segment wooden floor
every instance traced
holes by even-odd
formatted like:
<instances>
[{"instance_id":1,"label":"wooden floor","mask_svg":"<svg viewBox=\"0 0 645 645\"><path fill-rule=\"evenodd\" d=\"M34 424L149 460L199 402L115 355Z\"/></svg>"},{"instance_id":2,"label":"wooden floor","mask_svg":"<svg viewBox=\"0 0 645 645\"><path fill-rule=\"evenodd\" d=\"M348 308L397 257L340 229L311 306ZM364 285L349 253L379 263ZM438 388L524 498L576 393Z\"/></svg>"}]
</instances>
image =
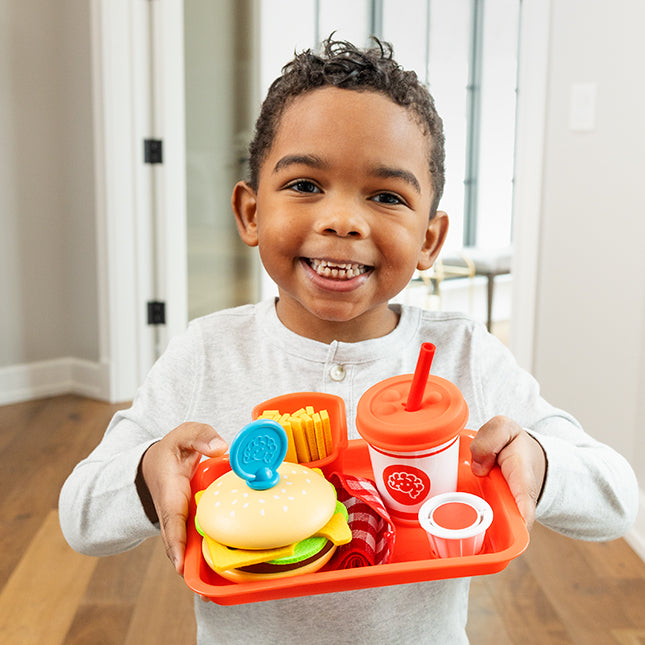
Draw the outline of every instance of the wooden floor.
<instances>
[{"instance_id":1,"label":"wooden floor","mask_svg":"<svg viewBox=\"0 0 645 645\"><path fill-rule=\"evenodd\" d=\"M193 644L195 635L191 593L167 561L157 538L128 553L99 560L75 554L65 543L59 530L56 506L59 489L70 469L98 442L112 414L120 407L70 395L0 407L0 520L2 528L0 535L0 642L4 645ZM555 643L645 645L645 565L622 539L606 544L575 542L536 526L529 550L499 574L472 579L468 632L473 645L542 644Z\"/></svg>"}]
</instances>

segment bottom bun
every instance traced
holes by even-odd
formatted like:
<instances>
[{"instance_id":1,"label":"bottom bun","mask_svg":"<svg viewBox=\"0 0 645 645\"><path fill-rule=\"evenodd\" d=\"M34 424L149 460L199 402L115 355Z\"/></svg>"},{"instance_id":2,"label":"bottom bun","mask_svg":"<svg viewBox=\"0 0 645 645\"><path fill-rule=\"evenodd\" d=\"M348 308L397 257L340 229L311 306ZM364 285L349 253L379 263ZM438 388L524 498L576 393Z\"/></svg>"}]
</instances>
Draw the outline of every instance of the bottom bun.
<instances>
[{"instance_id":1,"label":"bottom bun","mask_svg":"<svg viewBox=\"0 0 645 645\"><path fill-rule=\"evenodd\" d=\"M304 565L297 567L290 566L283 571L277 571L270 573L254 573L237 569L226 570L216 572L222 577L230 581L239 583L244 582L290 577L300 575L316 572L329 562L336 550L336 546L332 544L332 548L321 553L320 557L312 560L310 558ZM205 541L203 541L202 550L205 559L210 567L210 556Z\"/></svg>"}]
</instances>

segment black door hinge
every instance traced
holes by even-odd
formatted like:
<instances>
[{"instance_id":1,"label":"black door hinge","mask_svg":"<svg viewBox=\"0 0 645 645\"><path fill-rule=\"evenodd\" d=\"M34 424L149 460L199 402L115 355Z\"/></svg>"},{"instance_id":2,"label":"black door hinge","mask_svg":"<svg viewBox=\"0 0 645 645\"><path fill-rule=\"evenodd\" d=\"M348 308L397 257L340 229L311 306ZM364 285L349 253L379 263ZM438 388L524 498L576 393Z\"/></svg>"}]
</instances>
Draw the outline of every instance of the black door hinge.
<instances>
[{"instance_id":1,"label":"black door hinge","mask_svg":"<svg viewBox=\"0 0 645 645\"><path fill-rule=\"evenodd\" d=\"M163 141L158 139L144 139L144 162L148 164L159 164L163 163Z\"/></svg>"},{"instance_id":2,"label":"black door hinge","mask_svg":"<svg viewBox=\"0 0 645 645\"><path fill-rule=\"evenodd\" d=\"M162 325L166 323L165 308L165 302L159 301L149 301L147 304L147 325Z\"/></svg>"}]
</instances>

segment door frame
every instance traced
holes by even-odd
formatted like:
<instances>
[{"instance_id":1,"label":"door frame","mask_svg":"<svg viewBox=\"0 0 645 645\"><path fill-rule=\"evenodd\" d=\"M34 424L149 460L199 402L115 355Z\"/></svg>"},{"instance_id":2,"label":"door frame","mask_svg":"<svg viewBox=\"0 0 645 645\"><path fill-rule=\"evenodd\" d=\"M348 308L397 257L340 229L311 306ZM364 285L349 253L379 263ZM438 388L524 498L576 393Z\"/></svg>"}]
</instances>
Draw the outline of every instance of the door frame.
<instances>
[{"instance_id":1,"label":"door frame","mask_svg":"<svg viewBox=\"0 0 645 645\"><path fill-rule=\"evenodd\" d=\"M111 401L123 401L131 399L168 339L185 328L187 321L187 301L185 227L186 210L183 81L183 3L179 0L91 0L92 86L94 121L95 204L98 284L99 348L102 377L101 397ZM145 138L163 139L163 165L144 164L143 152ZM147 324L147 302L160 299L166 303L166 325L156 327Z\"/></svg>"},{"instance_id":2,"label":"door frame","mask_svg":"<svg viewBox=\"0 0 645 645\"><path fill-rule=\"evenodd\" d=\"M552 6L552 0L520 0L520 31L518 65L518 85L513 198L513 223L512 302L510 347L519 364L528 371L532 371L534 362L535 325L540 251L540 237L543 199L544 145L548 89L548 72Z\"/></svg>"}]
</instances>

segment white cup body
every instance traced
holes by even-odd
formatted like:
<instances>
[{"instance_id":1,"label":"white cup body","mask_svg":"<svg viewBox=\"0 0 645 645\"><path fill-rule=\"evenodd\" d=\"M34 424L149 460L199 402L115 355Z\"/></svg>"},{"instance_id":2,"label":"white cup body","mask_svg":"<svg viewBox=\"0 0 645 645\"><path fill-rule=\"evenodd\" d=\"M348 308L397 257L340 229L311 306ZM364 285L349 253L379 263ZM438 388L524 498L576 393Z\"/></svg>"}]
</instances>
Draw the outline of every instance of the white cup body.
<instances>
[{"instance_id":1,"label":"white cup body","mask_svg":"<svg viewBox=\"0 0 645 645\"><path fill-rule=\"evenodd\" d=\"M428 532L428 538L433 551L439 558L462 557L476 555L481 551L485 534L485 530L470 538L454 539L450 539L440 538Z\"/></svg>"},{"instance_id":2,"label":"white cup body","mask_svg":"<svg viewBox=\"0 0 645 645\"><path fill-rule=\"evenodd\" d=\"M398 452L388 451L368 444L370 457L376 486L384 502L393 518L402 521L418 522L418 511L427 499L435 495L457 490L458 463L459 457L459 434L444 443L421 451L409 452Z\"/></svg>"}]
</instances>

